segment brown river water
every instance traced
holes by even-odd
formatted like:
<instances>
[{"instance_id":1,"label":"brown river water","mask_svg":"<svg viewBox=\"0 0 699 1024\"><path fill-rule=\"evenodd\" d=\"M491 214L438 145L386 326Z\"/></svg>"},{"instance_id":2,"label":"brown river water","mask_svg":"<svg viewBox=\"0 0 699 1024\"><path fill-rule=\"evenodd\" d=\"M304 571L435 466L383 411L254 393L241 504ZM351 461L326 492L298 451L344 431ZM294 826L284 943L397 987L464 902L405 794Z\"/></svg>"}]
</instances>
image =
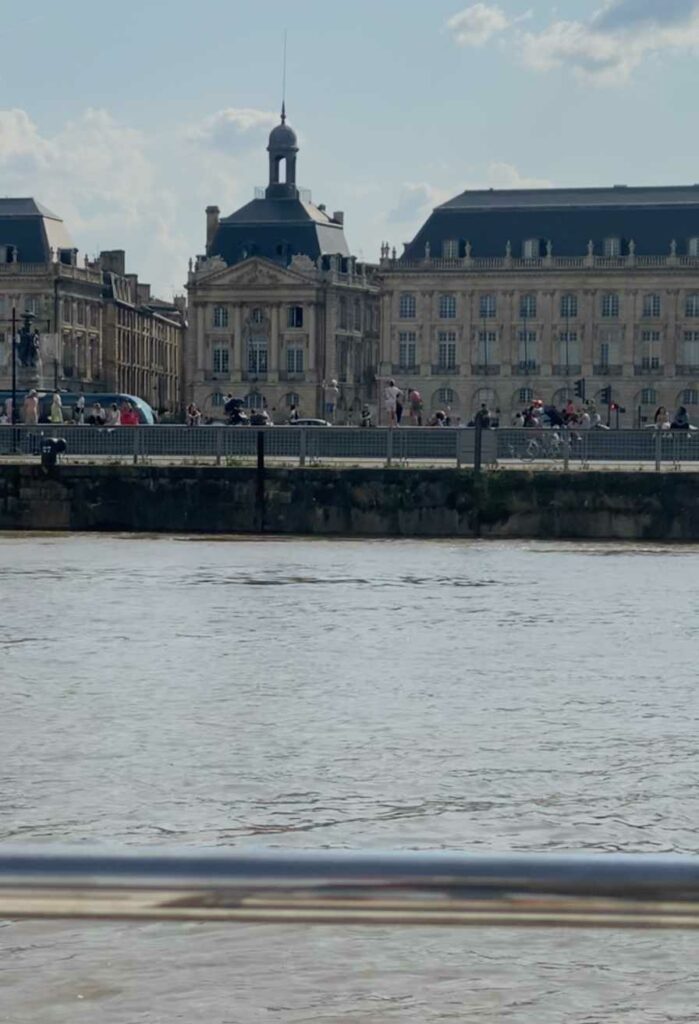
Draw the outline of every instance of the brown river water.
<instances>
[{"instance_id":1,"label":"brown river water","mask_svg":"<svg viewBox=\"0 0 699 1024\"><path fill-rule=\"evenodd\" d=\"M173 538L0 535L0 842L73 841L223 847L665 852L699 852L698 732L699 549L577 544ZM699 934L678 932L529 931L512 929L423 929L0 921L0 1023L5 1024L303 1024L464 1021L587 1024L694 1022L699 1019Z\"/></svg>"}]
</instances>

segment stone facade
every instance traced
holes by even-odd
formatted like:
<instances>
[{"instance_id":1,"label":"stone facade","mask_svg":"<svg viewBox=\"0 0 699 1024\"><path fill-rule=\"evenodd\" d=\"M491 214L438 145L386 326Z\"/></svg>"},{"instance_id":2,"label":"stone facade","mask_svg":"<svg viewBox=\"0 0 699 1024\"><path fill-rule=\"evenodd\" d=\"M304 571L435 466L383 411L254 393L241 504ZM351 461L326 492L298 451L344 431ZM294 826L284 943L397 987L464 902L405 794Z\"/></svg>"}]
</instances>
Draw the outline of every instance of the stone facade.
<instances>
[{"instance_id":1,"label":"stone facade","mask_svg":"<svg viewBox=\"0 0 699 1024\"><path fill-rule=\"evenodd\" d=\"M381 377L394 376L400 387L419 387L427 410L450 408L453 415L469 420L482 401L501 412L501 424L509 423L512 413L536 398L559 405L574 394L576 381L584 380L586 397L600 403L603 390L611 386L611 400L626 408L619 425L634 426L649 420L658 404L672 409L685 404L694 420L699 422L699 255L678 254L674 244L666 254L636 256L632 242L624 256L596 256L590 246L586 255L556 257L550 252L528 259L512 257L511 249L498 258L475 258L469 253L455 259L433 258L396 260L384 246L380 268L381 294Z\"/></svg>"},{"instance_id":2,"label":"stone facade","mask_svg":"<svg viewBox=\"0 0 699 1024\"><path fill-rule=\"evenodd\" d=\"M104 358L105 378L109 384L108 390L135 395L144 399L161 415L175 415L182 409L182 364L186 315L184 298L169 304L150 295L150 285L139 282L137 275L125 272L125 253L121 250L100 253L100 262L104 278Z\"/></svg>"},{"instance_id":3,"label":"stone facade","mask_svg":"<svg viewBox=\"0 0 699 1024\"><path fill-rule=\"evenodd\" d=\"M340 256L322 257L315 262L305 255L296 255L286 267L258 256L228 267L220 257L200 257L190 270L188 284L190 319L185 351L186 401L195 401L206 417L222 419L226 394L243 398L249 407L266 408L276 422L284 422L293 403L303 416L322 416L325 403L323 384L337 379L340 392L336 422L358 421L362 404L374 398L379 336L378 289L374 279L375 269Z\"/></svg>"},{"instance_id":4,"label":"stone facade","mask_svg":"<svg viewBox=\"0 0 699 1024\"><path fill-rule=\"evenodd\" d=\"M12 311L14 306L18 330L21 325L21 317L25 310L35 315L33 326L40 334L40 358L34 370L17 369L19 387L32 386L48 389L78 390L81 384L92 390L101 390L104 382L102 339L102 273L99 264L86 261L82 267L77 264L75 251L65 252L51 253L44 262L23 262L20 256L15 262L0 262L0 389L8 391L11 386L12 364Z\"/></svg>"}]
</instances>

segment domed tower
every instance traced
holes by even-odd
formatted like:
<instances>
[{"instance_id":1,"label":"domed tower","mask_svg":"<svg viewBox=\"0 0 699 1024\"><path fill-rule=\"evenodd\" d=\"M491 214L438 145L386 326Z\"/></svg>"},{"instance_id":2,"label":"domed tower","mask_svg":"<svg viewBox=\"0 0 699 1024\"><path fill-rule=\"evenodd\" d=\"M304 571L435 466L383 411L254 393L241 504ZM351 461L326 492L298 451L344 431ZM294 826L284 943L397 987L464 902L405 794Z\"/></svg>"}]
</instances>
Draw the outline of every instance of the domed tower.
<instances>
[{"instance_id":1,"label":"domed tower","mask_svg":"<svg viewBox=\"0 0 699 1024\"><path fill-rule=\"evenodd\" d=\"M282 198L297 199L299 194L296 185L296 156L298 152L297 136L291 127L286 124L285 104L282 104L281 123L274 128L270 134L267 148L269 155L269 183L265 193L268 198Z\"/></svg>"}]
</instances>

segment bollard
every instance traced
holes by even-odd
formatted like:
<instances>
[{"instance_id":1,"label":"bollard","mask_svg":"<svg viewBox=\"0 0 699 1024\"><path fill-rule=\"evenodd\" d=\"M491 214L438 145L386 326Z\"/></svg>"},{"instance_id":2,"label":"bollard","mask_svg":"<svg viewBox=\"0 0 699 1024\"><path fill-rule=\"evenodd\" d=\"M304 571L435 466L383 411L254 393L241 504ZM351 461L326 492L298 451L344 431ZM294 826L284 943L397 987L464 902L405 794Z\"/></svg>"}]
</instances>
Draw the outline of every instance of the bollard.
<instances>
[{"instance_id":1,"label":"bollard","mask_svg":"<svg viewBox=\"0 0 699 1024\"><path fill-rule=\"evenodd\" d=\"M386 465L389 469L392 465L393 451L393 428L388 428L386 435L387 439L386 456Z\"/></svg>"},{"instance_id":2,"label":"bollard","mask_svg":"<svg viewBox=\"0 0 699 1024\"><path fill-rule=\"evenodd\" d=\"M265 481L264 477L265 463L265 441L264 428L258 430L257 435L257 462L256 485L256 498L258 529L260 533L264 532L265 526Z\"/></svg>"},{"instance_id":3,"label":"bollard","mask_svg":"<svg viewBox=\"0 0 699 1024\"><path fill-rule=\"evenodd\" d=\"M563 428L562 432L562 442L564 458L564 471L569 471L570 449L571 445L570 438L570 428Z\"/></svg>"},{"instance_id":4,"label":"bollard","mask_svg":"<svg viewBox=\"0 0 699 1024\"><path fill-rule=\"evenodd\" d=\"M300 432L299 449L299 466L303 468L306 464L307 444L307 433L305 427L296 428Z\"/></svg>"},{"instance_id":5,"label":"bollard","mask_svg":"<svg viewBox=\"0 0 699 1024\"><path fill-rule=\"evenodd\" d=\"M655 471L661 471L662 455L662 433L660 430L656 430L655 445Z\"/></svg>"}]
</instances>

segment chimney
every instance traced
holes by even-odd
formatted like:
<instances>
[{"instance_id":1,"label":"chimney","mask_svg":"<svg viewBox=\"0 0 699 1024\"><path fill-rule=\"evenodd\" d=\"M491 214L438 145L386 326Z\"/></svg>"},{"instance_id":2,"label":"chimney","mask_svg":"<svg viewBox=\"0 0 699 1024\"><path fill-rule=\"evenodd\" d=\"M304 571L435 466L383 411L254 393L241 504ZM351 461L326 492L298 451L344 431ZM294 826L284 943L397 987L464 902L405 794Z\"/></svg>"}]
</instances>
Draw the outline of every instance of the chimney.
<instances>
[{"instance_id":1,"label":"chimney","mask_svg":"<svg viewBox=\"0 0 699 1024\"><path fill-rule=\"evenodd\" d=\"M212 243L219 224L220 209L216 206L208 206L206 209L206 242L207 254Z\"/></svg>"},{"instance_id":2,"label":"chimney","mask_svg":"<svg viewBox=\"0 0 699 1024\"><path fill-rule=\"evenodd\" d=\"M335 211L333 215L333 219L337 224L342 225L344 224L344 211Z\"/></svg>"},{"instance_id":3,"label":"chimney","mask_svg":"<svg viewBox=\"0 0 699 1024\"><path fill-rule=\"evenodd\" d=\"M137 300L139 305L146 305L150 302L151 294L151 288L150 284L144 283L137 283Z\"/></svg>"},{"instance_id":4,"label":"chimney","mask_svg":"<svg viewBox=\"0 0 699 1024\"><path fill-rule=\"evenodd\" d=\"M124 276L125 272L125 250L112 250L110 251L102 251L100 254L100 259L103 271L115 273L120 276Z\"/></svg>"}]
</instances>

